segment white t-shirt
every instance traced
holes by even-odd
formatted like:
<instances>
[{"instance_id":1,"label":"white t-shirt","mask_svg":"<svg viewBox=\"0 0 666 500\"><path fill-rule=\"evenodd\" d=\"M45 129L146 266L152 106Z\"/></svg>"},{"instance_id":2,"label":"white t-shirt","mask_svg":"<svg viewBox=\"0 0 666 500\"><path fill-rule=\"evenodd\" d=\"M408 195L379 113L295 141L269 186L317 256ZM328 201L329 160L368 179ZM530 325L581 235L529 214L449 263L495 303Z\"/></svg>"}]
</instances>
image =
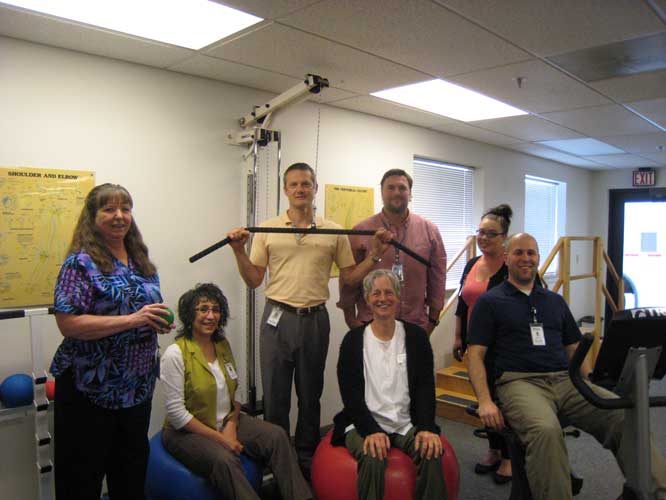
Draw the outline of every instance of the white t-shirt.
<instances>
[{"instance_id":1,"label":"white t-shirt","mask_svg":"<svg viewBox=\"0 0 666 500\"><path fill-rule=\"evenodd\" d=\"M382 429L389 433L396 433L404 435L411 429L412 425L410 415L410 400L408 383L404 325L397 321L393 338L389 341L382 341L375 336L370 325L365 328L363 342L363 356L365 387L365 402L372 415Z\"/></svg>"}]
</instances>

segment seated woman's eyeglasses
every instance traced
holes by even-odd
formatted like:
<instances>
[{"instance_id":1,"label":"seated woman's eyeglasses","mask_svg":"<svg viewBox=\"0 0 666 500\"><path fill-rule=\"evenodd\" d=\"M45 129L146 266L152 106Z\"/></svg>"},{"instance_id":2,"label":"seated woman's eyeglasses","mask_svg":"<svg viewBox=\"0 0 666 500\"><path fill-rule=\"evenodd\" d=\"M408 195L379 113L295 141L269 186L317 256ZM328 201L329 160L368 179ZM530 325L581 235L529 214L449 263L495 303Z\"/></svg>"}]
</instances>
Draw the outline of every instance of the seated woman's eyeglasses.
<instances>
[{"instance_id":1,"label":"seated woman's eyeglasses","mask_svg":"<svg viewBox=\"0 0 666 500\"><path fill-rule=\"evenodd\" d=\"M194 309L202 314L206 315L210 312L211 312L215 315L220 315L222 310L218 307L212 307L205 306L201 307L198 307Z\"/></svg>"},{"instance_id":2,"label":"seated woman's eyeglasses","mask_svg":"<svg viewBox=\"0 0 666 500\"><path fill-rule=\"evenodd\" d=\"M476 230L476 235L486 237L491 239L503 234L505 233L503 233L492 231L488 231L480 229Z\"/></svg>"}]
</instances>

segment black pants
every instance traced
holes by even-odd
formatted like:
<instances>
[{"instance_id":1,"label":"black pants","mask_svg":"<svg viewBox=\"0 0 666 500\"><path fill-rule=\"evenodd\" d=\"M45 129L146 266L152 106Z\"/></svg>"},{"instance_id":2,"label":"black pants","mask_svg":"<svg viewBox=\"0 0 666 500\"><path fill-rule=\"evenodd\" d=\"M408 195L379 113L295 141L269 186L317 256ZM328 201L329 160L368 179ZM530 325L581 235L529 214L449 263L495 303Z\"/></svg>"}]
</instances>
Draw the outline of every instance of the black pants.
<instances>
[{"instance_id":1,"label":"black pants","mask_svg":"<svg viewBox=\"0 0 666 500\"><path fill-rule=\"evenodd\" d=\"M131 408L109 410L92 404L85 395L75 388L72 374L70 369L56 380L55 405L55 429L54 444L56 500L99 500L105 474L111 500L145 500L144 487L149 449L147 435L150 419L151 399Z\"/></svg>"}]
</instances>

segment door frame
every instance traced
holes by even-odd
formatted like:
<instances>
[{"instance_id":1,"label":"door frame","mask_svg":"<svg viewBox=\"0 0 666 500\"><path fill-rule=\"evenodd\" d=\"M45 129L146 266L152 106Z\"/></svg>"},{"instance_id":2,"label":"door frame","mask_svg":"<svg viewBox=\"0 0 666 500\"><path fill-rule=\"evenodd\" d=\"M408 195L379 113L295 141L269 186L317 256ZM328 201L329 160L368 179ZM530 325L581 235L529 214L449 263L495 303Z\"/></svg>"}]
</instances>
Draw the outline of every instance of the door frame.
<instances>
[{"instance_id":1,"label":"door frame","mask_svg":"<svg viewBox=\"0 0 666 500\"><path fill-rule=\"evenodd\" d=\"M650 188L614 189L609 189L609 207L607 251L609 257L619 275L623 277L623 265L624 215L624 203L629 202L654 201L658 202L662 201L666 202L666 187ZM609 272L607 270L606 287L613 298L617 295L617 288ZM612 318L612 310L607 303L605 309L606 318ZM609 327L610 321L605 321L605 330Z\"/></svg>"}]
</instances>

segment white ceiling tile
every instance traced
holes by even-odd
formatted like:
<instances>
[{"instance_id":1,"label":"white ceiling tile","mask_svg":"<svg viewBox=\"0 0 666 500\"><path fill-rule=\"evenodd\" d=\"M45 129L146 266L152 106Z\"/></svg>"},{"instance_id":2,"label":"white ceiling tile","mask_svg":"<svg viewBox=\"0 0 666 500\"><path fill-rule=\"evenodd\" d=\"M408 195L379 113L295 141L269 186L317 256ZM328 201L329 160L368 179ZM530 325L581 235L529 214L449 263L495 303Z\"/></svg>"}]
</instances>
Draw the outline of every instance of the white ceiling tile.
<instances>
[{"instance_id":1,"label":"white ceiling tile","mask_svg":"<svg viewBox=\"0 0 666 500\"><path fill-rule=\"evenodd\" d=\"M586 135L596 137L619 135L625 135L641 133L655 133L659 129L619 105L611 105L577 109L561 112L544 113L543 117Z\"/></svg>"},{"instance_id":2,"label":"white ceiling tile","mask_svg":"<svg viewBox=\"0 0 666 500\"><path fill-rule=\"evenodd\" d=\"M300 78L310 72L329 79L331 86L354 92L368 93L387 88L430 79L430 76L351 48L278 24L271 24L246 36L235 39L203 51L208 55Z\"/></svg>"},{"instance_id":3,"label":"white ceiling tile","mask_svg":"<svg viewBox=\"0 0 666 500\"><path fill-rule=\"evenodd\" d=\"M591 82L590 85L602 93L620 102L626 102L664 97L666 97L666 70L655 71Z\"/></svg>"},{"instance_id":4,"label":"white ceiling tile","mask_svg":"<svg viewBox=\"0 0 666 500\"><path fill-rule=\"evenodd\" d=\"M248 66L203 55L195 55L195 56L171 66L167 69L179 72L200 76L267 91L279 93L298 83L300 79Z\"/></svg>"},{"instance_id":5,"label":"white ceiling tile","mask_svg":"<svg viewBox=\"0 0 666 500\"><path fill-rule=\"evenodd\" d=\"M576 155L594 155L617 154L621 154L625 152L613 146L592 138L581 138L577 139L540 141L542 145Z\"/></svg>"},{"instance_id":6,"label":"white ceiling tile","mask_svg":"<svg viewBox=\"0 0 666 500\"><path fill-rule=\"evenodd\" d=\"M535 116L527 115L522 116L508 117L489 120L476 121L472 123L474 126L515 137L524 141L537 141L553 139L569 139L583 137L578 133Z\"/></svg>"},{"instance_id":7,"label":"white ceiling tile","mask_svg":"<svg viewBox=\"0 0 666 500\"><path fill-rule=\"evenodd\" d=\"M279 94L298 84L302 80L289 76L207 56L197 55L189 59L169 67L170 70L213 79ZM326 88L318 95L312 95L310 100L326 103L332 101L353 97L355 94L340 89Z\"/></svg>"},{"instance_id":8,"label":"white ceiling tile","mask_svg":"<svg viewBox=\"0 0 666 500\"><path fill-rule=\"evenodd\" d=\"M62 48L163 68L189 57L196 52L191 50L102 29L84 25L57 18L6 6L0 4L0 35L16 38Z\"/></svg>"},{"instance_id":9,"label":"white ceiling tile","mask_svg":"<svg viewBox=\"0 0 666 500\"><path fill-rule=\"evenodd\" d=\"M666 97L662 98L654 99L627 103L627 106L666 129Z\"/></svg>"},{"instance_id":10,"label":"white ceiling tile","mask_svg":"<svg viewBox=\"0 0 666 500\"><path fill-rule=\"evenodd\" d=\"M538 60L532 60L489 69L449 78L453 82L495 98L524 110L536 113L564 110L611 103L608 99L561 72ZM523 78L520 88L516 80L519 76Z\"/></svg>"},{"instance_id":11,"label":"white ceiling tile","mask_svg":"<svg viewBox=\"0 0 666 500\"><path fill-rule=\"evenodd\" d=\"M628 154L623 154L619 155L604 155L586 156L585 158L592 161L614 167L650 167L657 166L657 164L650 160L639 156Z\"/></svg>"},{"instance_id":12,"label":"white ceiling tile","mask_svg":"<svg viewBox=\"0 0 666 500\"><path fill-rule=\"evenodd\" d=\"M658 153L660 145L666 152L666 133L652 133L650 134L628 135L621 136L605 137L598 138L602 141L615 146L623 150L628 153Z\"/></svg>"},{"instance_id":13,"label":"white ceiling tile","mask_svg":"<svg viewBox=\"0 0 666 500\"><path fill-rule=\"evenodd\" d=\"M264 19L275 19L287 15L314 3L316 3L321 0L272 0L268 1L264 0L212 0L212 1L250 13Z\"/></svg>"},{"instance_id":14,"label":"white ceiling tile","mask_svg":"<svg viewBox=\"0 0 666 500\"><path fill-rule=\"evenodd\" d=\"M442 7L429 1L381 0L338 0L321 2L280 20L281 23L296 27L397 62L418 70L440 77L467 72L479 69L529 59L528 54L509 43Z\"/></svg>"},{"instance_id":15,"label":"white ceiling tile","mask_svg":"<svg viewBox=\"0 0 666 500\"><path fill-rule=\"evenodd\" d=\"M508 148L526 153L531 155L556 161L569 165L587 168L596 169L603 168L603 165L577 156L564 153L538 144L530 143L521 143L507 146Z\"/></svg>"},{"instance_id":16,"label":"white ceiling tile","mask_svg":"<svg viewBox=\"0 0 666 500\"><path fill-rule=\"evenodd\" d=\"M646 153L640 155L655 162L660 166L666 166L666 152L662 152L660 153Z\"/></svg>"},{"instance_id":17,"label":"white ceiling tile","mask_svg":"<svg viewBox=\"0 0 666 500\"><path fill-rule=\"evenodd\" d=\"M453 120L430 113L414 109L371 96L361 96L330 103L334 106L387 118L428 128L431 128L439 124L449 123L453 123Z\"/></svg>"},{"instance_id":18,"label":"white ceiling tile","mask_svg":"<svg viewBox=\"0 0 666 500\"><path fill-rule=\"evenodd\" d=\"M445 123L437 124L431 128L435 130L485 143L504 146L521 142L521 140L517 138L502 134L483 129L460 122L451 121Z\"/></svg>"},{"instance_id":19,"label":"white ceiling tile","mask_svg":"<svg viewBox=\"0 0 666 500\"><path fill-rule=\"evenodd\" d=\"M630 0L511 0L435 0L439 3L447 6L496 33L511 40L518 45L541 56L549 56L624 40L665 30L664 25L645 2Z\"/></svg>"}]
</instances>

